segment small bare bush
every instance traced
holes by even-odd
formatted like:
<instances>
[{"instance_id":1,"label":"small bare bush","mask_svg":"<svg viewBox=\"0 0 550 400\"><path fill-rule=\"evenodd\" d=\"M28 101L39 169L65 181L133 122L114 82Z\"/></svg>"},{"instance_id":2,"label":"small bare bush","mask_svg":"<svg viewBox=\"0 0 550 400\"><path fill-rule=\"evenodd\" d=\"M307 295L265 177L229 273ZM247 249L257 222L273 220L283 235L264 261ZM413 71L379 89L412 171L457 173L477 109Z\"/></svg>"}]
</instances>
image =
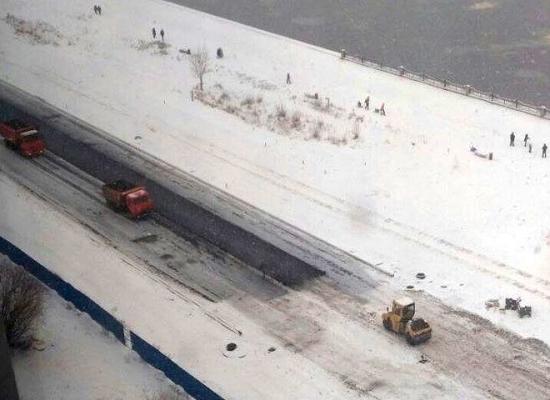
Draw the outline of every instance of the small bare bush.
<instances>
[{"instance_id":1,"label":"small bare bush","mask_svg":"<svg viewBox=\"0 0 550 400\"><path fill-rule=\"evenodd\" d=\"M302 114L298 111L296 111L292 114L291 119L291 125L292 129L299 130L301 129L303 124L302 121Z\"/></svg>"},{"instance_id":2,"label":"small bare bush","mask_svg":"<svg viewBox=\"0 0 550 400\"><path fill-rule=\"evenodd\" d=\"M287 115L287 112L283 105L279 104L276 109L276 116L278 120L286 119Z\"/></svg>"},{"instance_id":3,"label":"small bare bush","mask_svg":"<svg viewBox=\"0 0 550 400\"><path fill-rule=\"evenodd\" d=\"M10 347L22 349L27 349L31 346L33 341L34 325L37 319L42 314L44 289L39 282L22 268L14 264L6 256L0 259L0 318L4 324L8 343Z\"/></svg>"},{"instance_id":4,"label":"small bare bush","mask_svg":"<svg viewBox=\"0 0 550 400\"><path fill-rule=\"evenodd\" d=\"M219 104L223 104L227 102L231 99L230 95L226 92L224 90L224 92L220 94L217 100L218 105Z\"/></svg>"},{"instance_id":5,"label":"small bare bush","mask_svg":"<svg viewBox=\"0 0 550 400\"><path fill-rule=\"evenodd\" d=\"M202 92L203 86L204 75L210 72L210 61L207 50L203 47L204 48L200 48L193 53L189 60L190 60L191 69L195 77L199 79L199 87Z\"/></svg>"},{"instance_id":6,"label":"small bare bush","mask_svg":"<svg viewBox=\"0 0 550 400\"><path fill-rule=\"evenodd\" d=\"M231 114L235 114L237 112L237 108L233 105L229 104L230 105L226 105L224 108L225 111Z\"/></svg>"},{"instance_id":7,"label":"small bare bush","mask_svg":"<svg viewBox=\"0 0 550 400\"><path fill-rule=\"evenodd\" d=\"M254 104L255 100L252 96L248 96L240 102L242 106L250 107Z\"/></svg>"},{"instance_id":8,"label":"small bare bush","mask_svg":"<svg viewBox=\"0 0 550 400\"><path fill-rule=\"evenodd\" d=\"M317 110L321 110L323 106L322 101L319 99L315 99L312 103L313 108Z\"/></svg>"},{"instance_id":9,"label":"small bare bush","mask_svg":"<svg viewBox=\"0 0 550 400\"><path fill-rule=\"evenodd\" d=\"M358 140L360 136L361 131L361 127L360 120L356 119L354 122L351 132L352 139L354 140Z\"/></svg>"},{"instance_id":10,"label":"small bare bush","mask_svg":"<svg viewBox=\"0 0 550 400\"><path fill-rule=\"evenodd\" d=\"M322 134L325 128L325 124L323 120L317 119L313 124L310 129L311 129L312 137L313 138L317 140L321 140Z\"/></svg>"},{"instance_id":11,"label":"small bare bush","mask_svg":"<svg viewBox=\"0 0 550 400\"><path fill-rule=\"evenodd\" d=\"M346 137L345 136L341 136L341 137L334 135L332 135L328 137L328 141L334 145L340 146L341 145L346 145L348 141Z\"/></svg>"}]
</instances>

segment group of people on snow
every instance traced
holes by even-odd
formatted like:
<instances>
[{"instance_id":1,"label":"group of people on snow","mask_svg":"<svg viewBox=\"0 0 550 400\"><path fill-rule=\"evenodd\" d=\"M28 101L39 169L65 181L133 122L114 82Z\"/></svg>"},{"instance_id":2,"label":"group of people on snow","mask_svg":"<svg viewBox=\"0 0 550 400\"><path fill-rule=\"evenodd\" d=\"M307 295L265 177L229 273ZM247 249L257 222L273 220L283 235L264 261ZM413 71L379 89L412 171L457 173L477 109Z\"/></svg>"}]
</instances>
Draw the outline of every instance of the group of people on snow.
<instances>
[{"instance_id":1,"label":"group of people on snow","mask_svg":"<svg viewBox=\"0 0 550 400\"><path fill-rule=\"evenodd\" d=\"M375 109L375 112L380 114L380 115L384 116L386 115L385 110L385 105L386 104L382 103L379 109ZM365 99L364 104L364 108L367 110L371 109L370 108L370 96L367 96ZM359 100L357 105L358 105L359 108L363 108L363 103Z\"/></svg>"},{"instance_id":2,"label":"group of people on snow","mask_svg":"<svg viewBox=\"0 0 550 400\"><path fill-rule=\"evenodd\" d=\"M94 13L97 15L101 15L102 11L101 6L97 5L94 5L93 10L94 8Z\"/></svg>"},{"instance_id":3,"label":"group of people on snow","mask_svg":"<svg viewBox=\"0 0 550 400\"><path fill-rule=\"evenodd\" d=\"M152 29L152 33L153 39L156 39L157 32L154 26ZM161 38L164 43L164 39L165 33L164 31L161 27L160 34Z\"/></svg>"},{"instance_id":4,"label":"group of people on snow","mask_svg":"<svg viewBox=\"0 0 550 400\"><path fill-rule=\"evenodd\" d=\"M523 141L524 143L524 147L528 148L529 153L533 152L532 151L532 144L530 140L529 134L525 134ZM513 131L510 135L510 147L514 147L515 145L515 134ZM546 143L543 143L542 150L542 158L546 158L547 156L547 147Z\"/></svg>"}]
</instances>

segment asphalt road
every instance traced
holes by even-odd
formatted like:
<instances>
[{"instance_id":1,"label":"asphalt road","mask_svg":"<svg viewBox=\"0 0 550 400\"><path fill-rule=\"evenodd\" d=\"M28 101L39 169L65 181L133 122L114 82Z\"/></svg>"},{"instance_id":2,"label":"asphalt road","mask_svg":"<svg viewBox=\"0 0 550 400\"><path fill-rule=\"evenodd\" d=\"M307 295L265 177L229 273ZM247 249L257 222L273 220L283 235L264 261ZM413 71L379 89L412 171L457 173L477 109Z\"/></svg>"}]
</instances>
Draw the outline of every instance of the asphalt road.
<instances>
[{"instance_id":1,"label":"asphalt road","mask_svg":"<svg viewBox=\"0 0 550 400\"><path fill-rule=\"evenodd\" d=\"M202 205L209 204L215 198L232 206L230 212L224 215L231 215L237 219L244 214L254 216L258 211L247 205L216 190L188 175L174 170L159 160L146 159L134 149L49 105L16 89L10 85L0 83L0 117L5 118L23 117L33 121L40 127L49 150L89 174L104 182L123 178L130 181L145 185L151 194L156 204L156 217L181 235L195 235L202 238L264 273L288 285L298 285L325 273L307 262L275 246L243 227L243 221L237 222L226 219L211 209L207 209Z\"/></svg>"}]
</instances>

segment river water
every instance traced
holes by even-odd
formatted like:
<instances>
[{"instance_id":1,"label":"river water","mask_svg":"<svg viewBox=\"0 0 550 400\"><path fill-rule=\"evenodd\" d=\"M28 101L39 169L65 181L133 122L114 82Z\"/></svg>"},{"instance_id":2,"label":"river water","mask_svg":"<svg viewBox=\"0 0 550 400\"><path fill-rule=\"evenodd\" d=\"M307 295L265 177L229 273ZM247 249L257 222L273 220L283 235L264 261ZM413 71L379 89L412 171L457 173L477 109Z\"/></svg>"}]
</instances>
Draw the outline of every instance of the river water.
<instances>
[{"instance_id":1,"label":"river water","mask_svg":"<svg viewBox=\"0 0 550 400\"><path fill-rule=\"evenodd\" d=\"M180 4L262 29L334 50L345 48L349 54L363 55L367 59L396 67L402 65L413 71L464 84L469 84L481 90L532 103L550 105L550 0L293 0L170 0Z\"/></svg>"}]
</instances>

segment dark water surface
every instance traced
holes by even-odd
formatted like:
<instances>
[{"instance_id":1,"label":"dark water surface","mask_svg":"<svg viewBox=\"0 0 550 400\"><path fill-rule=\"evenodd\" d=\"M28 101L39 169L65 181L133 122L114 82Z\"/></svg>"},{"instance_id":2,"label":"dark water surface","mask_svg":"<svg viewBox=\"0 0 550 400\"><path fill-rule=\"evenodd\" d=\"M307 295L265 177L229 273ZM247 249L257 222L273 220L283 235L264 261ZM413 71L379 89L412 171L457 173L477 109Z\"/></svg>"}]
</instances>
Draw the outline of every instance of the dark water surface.
<instances>
[{"instance_id":1,"label":"dark water surface","mask_svg":"<svg viewBox=\"0 0 550 400\"><path fill-rule=\"evenodd\" d=\"M259 28L334 50L346 48L349 54L364 55L366 59L377 61L395 67L403 65L410 70L473 86L479 89L512 98L517 98L535 104L550 104L550 0L294 0L170 0L170 1Z\"/></svg>"}]
</instances>

